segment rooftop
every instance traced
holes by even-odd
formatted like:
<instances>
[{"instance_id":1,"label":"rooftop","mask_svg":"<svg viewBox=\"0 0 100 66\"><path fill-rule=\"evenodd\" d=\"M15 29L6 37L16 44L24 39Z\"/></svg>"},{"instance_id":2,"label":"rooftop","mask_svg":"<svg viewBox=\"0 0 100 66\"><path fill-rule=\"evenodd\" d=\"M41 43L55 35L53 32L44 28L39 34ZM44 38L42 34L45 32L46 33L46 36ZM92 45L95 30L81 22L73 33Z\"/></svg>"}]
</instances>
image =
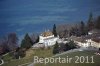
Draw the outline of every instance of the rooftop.
<instances>
[{"instance_id":1,"label":"rooftop","mask_svg":"<svg viewBox=\"0 0 100 66\"><path fill-rule=\"evenodd\" d=\"M41 35L44 37L50 36L54 34L50 31L45 31L47 32L43 32Z\"/></svg>"}]
</instances>

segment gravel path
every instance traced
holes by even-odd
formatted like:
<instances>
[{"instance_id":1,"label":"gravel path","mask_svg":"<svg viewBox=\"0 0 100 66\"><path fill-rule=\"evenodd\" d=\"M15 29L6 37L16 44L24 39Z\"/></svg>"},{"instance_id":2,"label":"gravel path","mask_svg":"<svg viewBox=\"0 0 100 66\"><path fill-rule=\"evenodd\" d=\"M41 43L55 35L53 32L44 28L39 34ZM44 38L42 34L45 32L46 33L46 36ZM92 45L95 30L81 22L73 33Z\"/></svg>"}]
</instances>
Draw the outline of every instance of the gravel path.
<instances>
[{"instance_id":1,"label":"gravel path","mask_svg":"<svg viewBox=\"0 0 100 66\"><path fill-rule=\"evenodd\" d=\"M0 60L2 63L0 65L4 64L4 62L1 58Z\"/></svg>"}]
</instances>

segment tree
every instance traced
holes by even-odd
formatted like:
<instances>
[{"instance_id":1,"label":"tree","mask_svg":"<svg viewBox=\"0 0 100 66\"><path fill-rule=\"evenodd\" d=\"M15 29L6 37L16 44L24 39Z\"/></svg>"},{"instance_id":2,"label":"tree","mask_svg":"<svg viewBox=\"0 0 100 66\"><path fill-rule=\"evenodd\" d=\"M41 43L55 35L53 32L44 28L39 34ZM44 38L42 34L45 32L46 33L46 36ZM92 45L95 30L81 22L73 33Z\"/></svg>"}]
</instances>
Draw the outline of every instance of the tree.
<instances>
[{"instance_id":1,"label":"tree","mask_svg":"<svg viewBox=\"0 0 100 66\"><path fill-rule=\"evenodd\" d=\"M90 13L89 18L87 25L88 27L88 31L92 30L93 28L94 30L94 26L93 17L92 13Z\"/></svg>"},{"instance_id":2,"label":"tree","mask_svg":"<svg viewBox=\"0 0 100 66\"><path fill-rule=\"evenodd\" d=\"M59 38L67 38L68 36L68 30L67 29L63 31L62 31L59 36L61 37Z\"/></svg>"},{"instance_id":3,"label":"tree","mask_svg":"<svg viewBox=\"0 0 100 66\"><path fill-rule=\"evenodd\" d=\"M18 38L16 34L17 33L10 33L9 35L8 33L7 41L7 45L10 51L11 51L15 50L18 46Z\"/></svg>"},{"instance_id":4,"label":"tree","mask_svg":"<svg viewBox=\"0 0 100 66\"><path fill-rule=\"evenodd\" d=\"M27 33L21 43L21 47L24 48L29 49L33 44L32 40L31 39L28 34L29 33Z\"/></svg>"},{"instance_id":5,"label":"tree","mask_svg":"<svg viewBox=\"0 0 100 66\"><path fill-rule=\"evenodd\" d=\"M0 45L0 55L4 53L4 49L2 45Z\"/></svg>"},{"instance_id":6,"label":"tree","mask_svg":"<svg viewBox=\"0 0 100 66\"><path fill-rule=\"evenodd\" d=\"M32 34L31 37L30 37L33 43L34 44L38 42L38 35Z\"/></svg>"},{"instance_id":7,"label":"tree","mask_svg":"<svg viewBox=\"0 0 100 66\"><path fill-rule=\"evenodd\" d=\"M86 35L85 25L83 21L81 21L80 27L80 31L81 35Z\"/></svg>"},{"instance_id":8,"label":"tree","mask_svg":"<svg viewBox=\"0 0 100 66\"><path fill-rule=\"evenodd\" d=\"M5 53L16 50L16 49L18 46L18 38L16 34L17 33L10 33L6 36L3 36L0 40L0 46L2 46L3 50L2 49L3 53Z\"/></svg>"},{"instance_id":9,"label":"tree","mask_svg":"<svg viewBox=\"0 0 100 66\"><path fill-rule=\"evenodd\" d=\"M96 26L94 26L98 29L100 29L100 17L99 15L96 21Z\"/></svg>"},{"instance_id":10,"label":"tree","mask_svg":"<svg viewBox=\"0 0 100 66\"><path fill-rule=\"evenodd\" d=\"M76 48L76 43L75 45L74 41L70 41L68 44L70 49L72 49Z\"/></svg>"},{"instance_id":11,"label":"tree","mask_svg":"<svg viewBox=\"0 0 100 66\"><path fill-rule=\"evenodd\" d=\"M40 42L39 41L39 36L37 36L37 38L35 42L36 43Z\"/></svg>"},{"instance_id":12,"label":"tree","mask_svg":"<svg viewBox=\"0 0 100 66\"><path fill-rule=\"evenodd\" d=\"M71 28L69 32L70 32L70 36L73 36L71 35L76 36L81 36L78 26L77 25L73 27L71 27Z\"/></svg>"},{"instance_id":13,"label":"tree","mask_svg":"<svg viewBox=\"0 0 100 66\"><path fill-rule=\"evenodd\" d=\"M14 58L18 59L21 58L25 57L26 54L24 49L19 47L18 47L14 53L13 54Z\"/></svg>"},{"instance_id":14,"label":"tree","mask_svg":"<svg viewBox=\"0 0 100 66\"><path fill-rule=\"evenodd\" d=\"M65 44L66 50L66 51L72 49L76 48L76 43L75 45L74 41L70 41L70 42Z\"/></svg>"},{"instance_id":15,"label":"tree","mask_svg":"<svg viewBox=\"0 0 100 66\"><path fill-rule=\"evenodd\" d=\"M0 40L0 45L2 48L3 49L2 52L5 53L9 52L9 47L7 46L9 46L7 42L7 36L3 36Z\"/></svg>"},{"instance_id":16,"label":"tree","mask_svg":"<svg viewBox=\"0 0 100 66\"><path fill-rule=\"evenodd\" d=\"M55 54L59 53L59 46L57 41L56 44L54 46L53 50L53 54Z\"/></svg>"},{"instance_id":17,"label":"tree","mask_svg":"<svg viewBox=\"0 0 100 66\"><path fill-rule=\"evenodd\" d=\"M56 26L54 23L53 28L53 33L55 37L57 37Z\"/></svg>"}]
</instances>

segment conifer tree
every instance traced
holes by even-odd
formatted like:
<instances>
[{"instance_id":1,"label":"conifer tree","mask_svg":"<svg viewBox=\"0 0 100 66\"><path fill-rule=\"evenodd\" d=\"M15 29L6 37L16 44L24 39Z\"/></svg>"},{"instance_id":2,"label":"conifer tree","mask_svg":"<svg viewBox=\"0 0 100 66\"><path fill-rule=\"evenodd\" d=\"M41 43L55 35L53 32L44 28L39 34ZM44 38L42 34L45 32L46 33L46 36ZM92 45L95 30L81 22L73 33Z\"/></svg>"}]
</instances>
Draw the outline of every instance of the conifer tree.
<instances>
[{"instance_id":1,"label":"conifer tree","mask_svg":"<svg viewBox=\"0 0 100 66\"><path fill-rule=\"evenodd\" d=\"M53 50L53 54L55 54L59 53L59 46L57 41L56 44L54 46Z\"/></svg>"},{"instance_id":2,"label":"conifer tree","mask_svg":"<svg viewBox=\"0 0 100 66\"><path fill-rule=\"evenodd\" d=\"M81 21L80 27L80 31L81 35L85 35L86 33L85 29L85 25L83 21Z\"/></svg>"},{"instance_id":3,"label":"conifer tree","mask_svg":"<svg viewBox=\"0 0 100 66\"><path fill-rule=\"evenodd\" d=\"M32 40L31 39L28 34L29 33L27 33L21 43L21 47L24 48L29 49L33 44Z\"/></svg>"},{"instance_id":4,"label":"conifer tree","mask_svg":"<svg viewBox=\"0 0 100 66\"><path fill-rule=\"evenodd\" d=\"M93 28L94 30L94 26L93 17L92 13L90 13L88 23L87 22L88 31L92 30Z\"/></svg>"},{"instance_id":5,"label":"conifer tree","mask_svg":"<svg viewBox=\"0 0 100 66\"><path fill-rule=\"evenodd\" d=\"M54 23L53 28L53 33L55 37L57 37L56 26Z\"/></svg>"},{"instance_id":6,"label":"conifer tree","mask_svg":"<svg viewBox=\"0 0 100 66\"><path fill-rule=\"evenodd\" d=\"M99 15L96 21L96 28L99 29L100 29L100 17Z\"/></svg>"}]
</instances>

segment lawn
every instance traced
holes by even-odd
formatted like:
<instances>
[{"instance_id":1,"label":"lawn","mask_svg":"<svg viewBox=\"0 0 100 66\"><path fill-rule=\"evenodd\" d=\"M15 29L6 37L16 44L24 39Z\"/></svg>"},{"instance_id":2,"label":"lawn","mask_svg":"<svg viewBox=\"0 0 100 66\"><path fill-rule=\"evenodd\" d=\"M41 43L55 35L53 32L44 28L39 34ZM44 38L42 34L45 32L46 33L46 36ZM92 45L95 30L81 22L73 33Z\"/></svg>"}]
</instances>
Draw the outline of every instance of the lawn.
<instances>
[{"instance_id":1,"label":"lawn","mask_svg":"<svg viewBox=\"0 0 100 66\"><path fill-rule=\"evenodd\" d=\"M33 66L100 66L100 56L98 56L94 54L96 52L94 51L80 51L76 52L68 53L58 56L54 57L55 58L62 57L60 58L65 58L67 56L73 58L72 62L70 63L52 63L44 64L38 63L40 64L36 64ZM12 59L9 55L8 53L4 58L3 58L5 62L6 63L1 66L16 66L21 65L26 66L31 63L33 62L33 58L34 56L38 56L39 58L52 57L53 56L52 51L52 49L30 49L26 51L26 56L24 58L18 59ZM73 63L75 60L75 56L85 56L83 57L87 56L91 57L91 56L95 57L93 59L95 63Z\"/></svg>"},{"instance_id":2,"label":"lawn","mask_svg":"<svg viewBox=\"0 0 100 66\"><path fill-rule=\"evenodd\" d=\"M72 63L58 63L60 62L56 63L50 63L46 64L38 63L40 64L35 64L35 66L100 66L100 56L98 56L94 54L96 52L94 51L79 51L77 52L69 53L55 57L53 58L61 57L62 58L66 58L68 55L69 58L73 58L71 62ZM94 63L86 63L85 64L86 60L86 58L84 63L76 63L75 64L76 59L75 56L79 56L79 57L83 56L84 57L88 56L89 57L88 61L89 59L89 62L91 61L90 57L93 56L93 59Z\"/></svg>"},{"instance_id":3,"label":"lawn","mask_svg":"<svg viewBox=\"0 0 100 66\"><path fill-rule=\"evenodd\" d=\"M52 55L52 49L32 49L32 48L26 51L26 56L24 58L18 59L12 59L9 55L8 53L6 56L4 56L3 60L4 58L5 64L1 65L4 66L16 66L24 64L23 66L25 66L30 63L33 62L33 58L34 56L43 57L51 57Z\"/></svg>"},{"instance_id":4,"label":"lawn","mask_svg":"<svg viewBox=\"0 0 100 66\"><path fill-rule=\"evenodd\" d=\"M6 62L12 60L12 58L10 54L11 53L7 53L7 54L3 56L3 60Z\"/></svg>"}]
</instances>

